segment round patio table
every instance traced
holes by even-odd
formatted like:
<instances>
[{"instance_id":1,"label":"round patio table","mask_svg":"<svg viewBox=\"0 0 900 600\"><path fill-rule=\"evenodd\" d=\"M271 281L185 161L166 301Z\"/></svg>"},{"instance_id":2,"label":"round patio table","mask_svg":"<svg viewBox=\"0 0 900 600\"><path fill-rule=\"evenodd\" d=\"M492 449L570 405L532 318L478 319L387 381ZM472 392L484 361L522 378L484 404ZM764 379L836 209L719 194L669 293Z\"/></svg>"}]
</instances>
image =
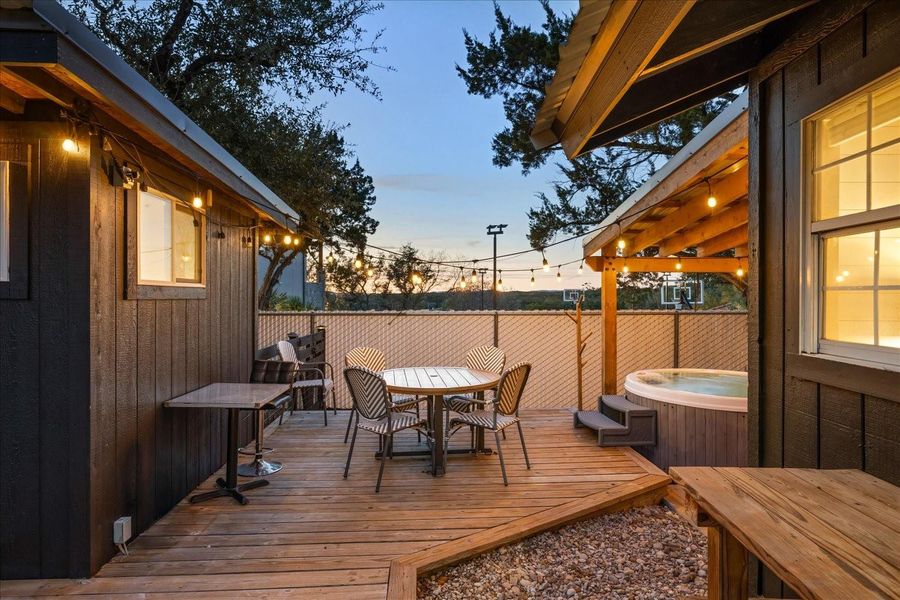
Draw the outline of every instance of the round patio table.
<instances>
[{"instance_id":1,"label":"round patio table","mask_svg":"<svg viewBox=\"0 0 900 600\"><path fill-rule=\"evenodd\" d=\"M433 406L431 424L433 442L431 451L432 459L432 476L442 476L446 469L446 459L444 449L444 437L443 400L445 395L479 393L496 388L500 378L499 374L460 367L411 367L384 370L383 375L390 393L405 394L431 397ZM478 450L483 449L483 432L479 432L478 441L476 445Z\"/></svg>"}]
</instances>

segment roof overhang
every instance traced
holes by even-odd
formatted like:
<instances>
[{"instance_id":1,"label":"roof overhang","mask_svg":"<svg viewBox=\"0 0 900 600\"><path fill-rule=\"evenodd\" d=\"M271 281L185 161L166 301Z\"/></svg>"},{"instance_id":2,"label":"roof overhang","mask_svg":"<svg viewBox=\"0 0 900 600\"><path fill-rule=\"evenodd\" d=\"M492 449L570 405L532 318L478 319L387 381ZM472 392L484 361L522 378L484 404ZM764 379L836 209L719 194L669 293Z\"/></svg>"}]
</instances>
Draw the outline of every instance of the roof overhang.
<instances>
[{"instance_id":1,"label":"roof overhang","mask_svg":"<svg viewBox=\"0 0 900 600\"><path fill-rule=\"evenodd\" d=\"M212 138L72 15L55 2L45 0L40 2L21 2L22 6L31 10L5 10L0 28L3 32L0 48L0 66L7 81L19 81L24 85L31 84L49 99L64 107L71 104L75 97L82 97L136 132L148 142L179 161L184 162L249 202L254 209L288 229L296 229L299 223L298 214Z\"/></svg>"},{"instance_id":2,"label":"roof overhang","mask_svg":"<svg viewBox=\"0 0 900 600\"><path fill-rule=\"evenodd\" d=\"M583 0L567 43L560 48L560 62L555 76L547 88L544 102L536 118L531 137L534 147L541 149L560 144L569 158L611 142L746 83L749 72L766 52L766 30L778 26L789 17L813 4L815 0Z\"/></svg>"},{"instance_id":3,"label":"roof overhang","mask_svg":"<svg viewBox=\"0 0 900 600\"><path fill-rule=\"evenodd\" d=\"M748 176L747 172L748 96L746 92L722 111L717 117L603 221L597 233L583 240L583 256L588 257L600 252L607 256L619 253L625 256L631 256L655 246L659 256L677 255L689 248L695 248L699 257L708 257L730 249L740 249L747 244L747 202ZM715 207L708 207L709 190L718 199ZM619 239L625 240L625 248L620 250L616 247Z\"/></svg>"}]
</instances>

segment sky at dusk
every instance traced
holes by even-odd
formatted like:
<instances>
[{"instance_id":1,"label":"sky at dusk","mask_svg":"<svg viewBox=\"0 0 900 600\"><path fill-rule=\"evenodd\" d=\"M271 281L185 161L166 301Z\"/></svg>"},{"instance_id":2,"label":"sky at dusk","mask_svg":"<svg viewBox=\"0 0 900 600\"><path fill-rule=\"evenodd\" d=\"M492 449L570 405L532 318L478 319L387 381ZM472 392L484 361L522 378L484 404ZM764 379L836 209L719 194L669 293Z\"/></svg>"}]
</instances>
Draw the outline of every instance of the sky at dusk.
<instances>
[{"instance_id":1,"label":"sky at dusk","mask_svg":"<svg viewBox=\"0 0 900 600\"><path fill-rule=\"evenodd\" d=\"M523 177L517 167L499 169L492 164L491 139L506 124L500 100L470 96L455 70L455 64L465 65L464 28L483 40L494 27L493 8L489 1L386 0L384 9L362 21L369 32L384 30L381 43L387 49L375 57L376 62L393 67L393 71L375 68L370 72L382 92L382 100L353 90L326 101L325 118L336 123L350 123L344 137L352 144L364 168L374 179L378 199L372 215L381 223L370 243L393 249L408 241L424 252L442 252L452 259L491 256L491 241L484 232L487 224L508 223L506 233L499 238L499 254L528 248L526 210L537 203L535 193L550 190L550 183L559 176L553 164ZM555 270L548 274L541 273L539 252L502 261L499 268L536 268L537 289L560 289L593 282L588 269L578 277L577 264L563 269L563 283L556 282ZM543 11L536 1L501 1L502 9L518 23L529 23L538 28L543 21ZM547 250L552 265L580 258L580 241L576 240ZM504 286L520 290L529 289L529 273L503 273ZM577 0L554 3L556 10L577 11Z\"/></svg>"}]
</instances>

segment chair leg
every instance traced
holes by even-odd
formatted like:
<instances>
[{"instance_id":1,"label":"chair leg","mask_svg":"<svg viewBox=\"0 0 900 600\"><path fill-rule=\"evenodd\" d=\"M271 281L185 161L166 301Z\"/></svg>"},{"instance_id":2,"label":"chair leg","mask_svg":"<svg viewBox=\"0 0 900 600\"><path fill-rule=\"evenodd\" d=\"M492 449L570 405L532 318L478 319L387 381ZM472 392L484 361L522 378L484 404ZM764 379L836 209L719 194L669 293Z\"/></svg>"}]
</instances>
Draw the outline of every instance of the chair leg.
<instances>
[{"instance_id":1,"label":"chair leg","mask_svg":"<svg viewBox=\"0 0 900 600\"><path fill-rule=\"evenodd\" d=\"M420 407L418 403L416 405L416 413L417 421L420 417ZM418 429L417 432L417 442L421 444L421 433Z\"/></svg>"},{"instance_id":2,"label":"chair leg","mask_svg":"<svg viewBox=\"0 0 900 600\"><path fill-rule=\"evenodd\" d=\"M517 421L517 425L523 452L526 462L527 469L531 470L530 469L530 464L528 456L525 442L523 432L520 421Z\"/></svg>"},{"instance_id":3,"label":"chair leg","mask_svg":"<svg viewBox=\"0 0 900 600\"><path fill-rule=\"evenodd\" d=\"M504 440L508 439L506 438L505 429L503 430L501 430L501 432L503 440Z\"/></svg>"},{"instance_id":4,"label":"chair leg","mask_svg":"<svg viewBox=\"0 0 900 600\"><path fill-rule=\"evenodd\" d=\"M332 398L333 414L337 416L336 399L335 388L333 387L332 386L331 392Z\"/></svg>"},{"instance_id":5,"label":"chair leg","mask_svg":"<svg viewBox=\"0 0 900 600\"><path fill-rule=\"evenodd\" d=\"M324 422L324 426L327 427L328 423L327 414L328 416L327 409L327 399L326 401L327 396L324 387L321 390L321 398L323 409Z\"/></svg>"},{"instance_id":6,"label":"chair leg","mask_svg":"<svg viewBox=\"0 0 900 600\"><path fill-rule=\"evenodd\" d=\"M377 494L379 492L383 474L385 462L385 456L388 452L384 451L381 456L381 462L375 490ZM392 435L384 436L382 437L387 437L385 448L392 446Z\"/></svg>"},{"instance_id":7,"label":"chair leg","mask_svg":"<svg viewBox=\"0 0 900 600\"><path fill-rule=\"evenodd\" d=\"M352 439L348 454L347 462L345 467L344 476L345 480L348 476L349 468L352 456L356 438L358 428L354 428L353 433Z\"/></svg>"},{"instance_id":8,"label":"chair leg","mask_svg":"<svg viewBox=\"0 0 900 600\"><path fill-rule=\"evenodd\" d=\"M347 428L345 434L344 443L346 444L349 437L351 426L353 422L354 416L356 412L355 408L351 410L350 415L348 421Z\"/></svg>"},{"instance_id":9,"label":"chair leg","mask_svg":"<svg viewBox=\"0 0 900 600\"><path fill-rule=\"evenodd\" d=\"M494 434L501 467L502 474L504 483L504 486L508 486L508 482L506 473L505 466L500 439L500 434L498 431L494 431Z\"/></svg>"}]
</instances>

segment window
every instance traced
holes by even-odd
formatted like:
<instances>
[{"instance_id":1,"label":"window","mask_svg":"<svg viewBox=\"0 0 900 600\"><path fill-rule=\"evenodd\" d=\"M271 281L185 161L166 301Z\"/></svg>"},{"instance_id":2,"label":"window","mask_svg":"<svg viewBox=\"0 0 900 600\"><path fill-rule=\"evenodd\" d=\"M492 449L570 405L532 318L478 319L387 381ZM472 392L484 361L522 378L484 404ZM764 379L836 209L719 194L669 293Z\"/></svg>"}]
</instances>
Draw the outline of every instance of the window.
<instances>
[{"instance_id":1,"label":"window","mask_svg":"<svg viewBox=\"0 0 900 600\"><path fill-rule=\"evenodd\" d=\"M805 121L807 191L810 196L804 271L807 312L803 329L804 351L882 366L900 367L900 74L895 73L871 88L857 92Z\"/></svg>"},{"instance_id":2,"label":"window","mask_svg":"<svg viewBox=\"0 0 900 600\"><path fill-rule=\"evenodd\" d=\"M137 205L138 285L203 286L205 282L203 269L204 259L205 217L200 210L186 205L172 197L151 189L139 191Z\"/></svg>"},{"instance_id":3,"label":"window","mask_svg":"<svg viewBox=\"0 0 900 600\"><path fill-rule=\"evenodd\" d=\"M15 141L0 140L0 300L27 298L29 293L29 214L32 189L31 154L31 144Z\"/></svg>"}]
</instances>

